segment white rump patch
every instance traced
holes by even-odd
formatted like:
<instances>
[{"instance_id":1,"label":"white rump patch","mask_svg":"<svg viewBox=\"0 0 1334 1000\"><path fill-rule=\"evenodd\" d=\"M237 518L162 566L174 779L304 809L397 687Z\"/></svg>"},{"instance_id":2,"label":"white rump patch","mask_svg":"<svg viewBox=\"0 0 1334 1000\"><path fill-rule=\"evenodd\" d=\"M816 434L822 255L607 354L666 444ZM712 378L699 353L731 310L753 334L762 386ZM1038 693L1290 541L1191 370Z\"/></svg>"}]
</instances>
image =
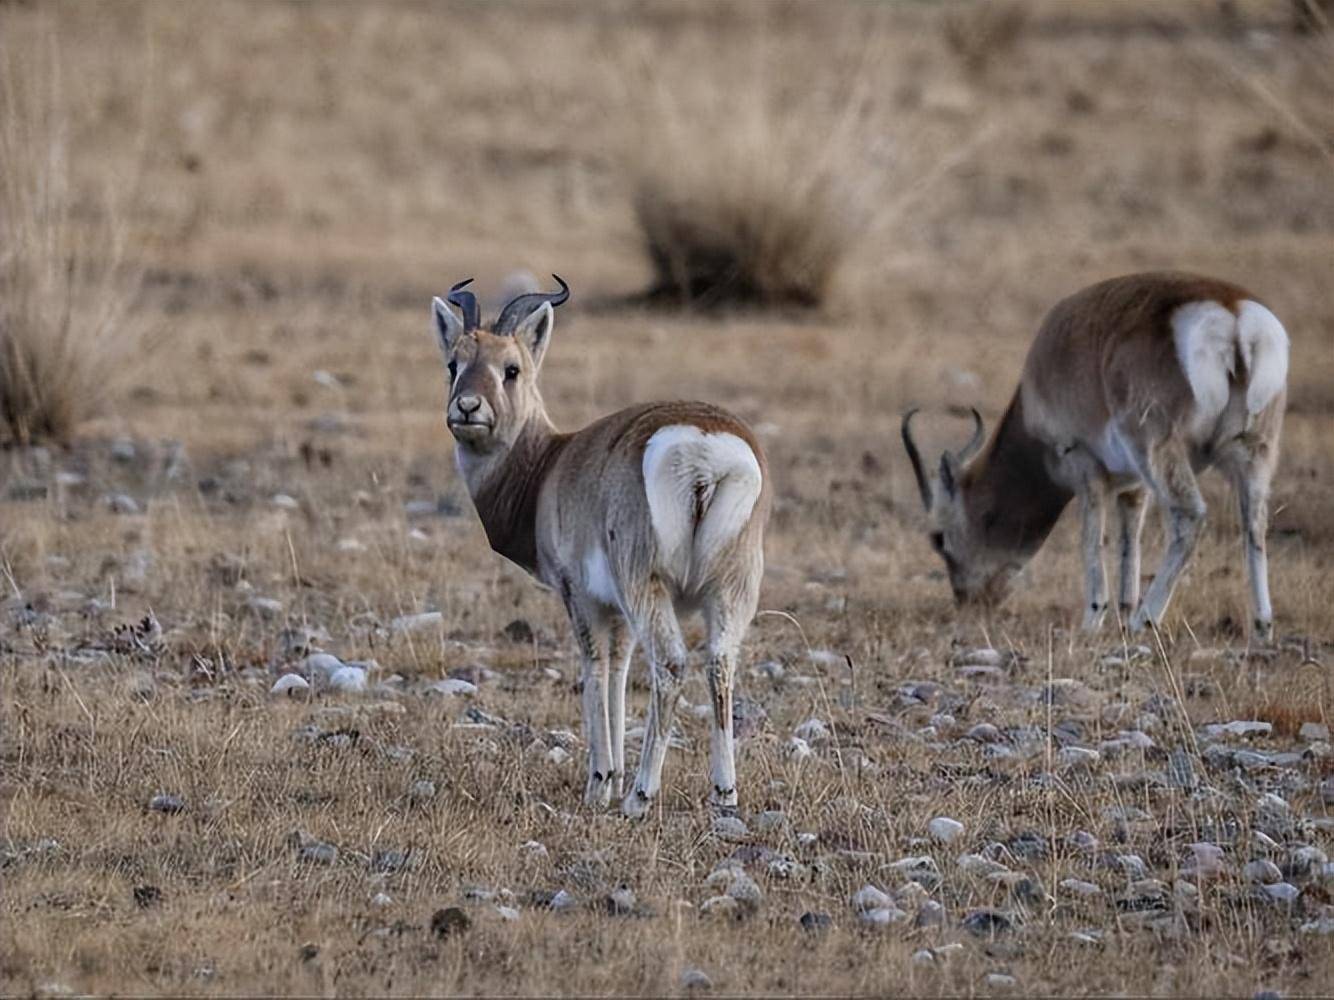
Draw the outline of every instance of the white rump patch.
<instances>
[{"instance_id":1,"label":"white rump patch","mask_svg":"<svg viewBox=\"0 0 1334 1000\"><path fill-rule=\"evenodd\" d=\"M1247 369L1248 381L1246 402L1248 413L1254 415L1266 408L1286 385L1289 359L1289 338L1284 328L1275 315L1262 304L1249 300L1243 300L1238 307L1238 334L1242 356Z\"/></svg>"},{"instance_id":2,"label":"white rump patch","mask_svg":"<svg viewBox=\"0 0 1334 1000\"><path fill-rule=\"evenodd\" d=\"M608 606L619 606L620 601L618 588L611 572L605 551L598 545L585 556L583 564L584 588L587 593Z\"/></svg>"},{"instance_id":3,"label":"white rump patch","mask_svg":"<svg viewBox=\"0 0 1334 1000\"><path fill-rule=\"evenodd\" d=\"M746 442L732 433L706 433L694 425L669 425L654 433L645 447L642 466L652 524L658 539L661 564L679 586L687 586L693 577L696 583L715 555L739 534L748 522L761 491L762 476L757 456Z\"/></svg>"},{"instance_id":4,"label":"white rump patch","mask_svg":"<svg viewBox=\"0 0 1334 1000\"><path fill-rule=\"evenodd\" d=\"M1226 407L1229 394L1229 377L1235 374L1237 316L1217 301L1207 300L1185 304L1174 312L1171 319L1177 355L1196 402L1195 429L1201 432L1214 423Z\"/></svg>"}]
</instances>

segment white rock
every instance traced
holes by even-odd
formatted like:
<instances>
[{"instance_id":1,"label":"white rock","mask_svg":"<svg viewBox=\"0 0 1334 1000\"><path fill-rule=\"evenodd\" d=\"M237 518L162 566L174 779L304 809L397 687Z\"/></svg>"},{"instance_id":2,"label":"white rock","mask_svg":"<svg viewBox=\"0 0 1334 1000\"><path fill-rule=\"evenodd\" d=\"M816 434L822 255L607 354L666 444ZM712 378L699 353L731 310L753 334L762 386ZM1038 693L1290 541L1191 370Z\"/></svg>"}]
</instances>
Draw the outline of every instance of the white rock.
<instances>
[{"instance_id":1,"label":"white rock","mask_svg":"<svg viewBox=\"0 0 1334 1000\"><path fill-rule=\"evenodd\" d=\"M687 991L698 990L710 990L714 986L711 978L701 970L696 968L687 968L682 972L681 981L681 987Z\"/></svg>"},{"instance_id":2,"label":"white rock","mask_svg":"<svg viewBox=\"0 0 1334 1000\"><path fill-rule=\"evenodd\" d=\"M345 665L339 658L330 654L321 652L308 655L298 663L297 670L301 675L318 684L327 683L337 671L341 670Z\"/></svg>"},{"instance_id":3,"label":"white rock","mask_svg":"<svg viewBox=\"0 0 1334 1000\"><path fill-rule=\"evenodd\" d=\"M274 695L280 695L295 696L309 690L310 686L306 680L297 674L291 673L280 676L272 687L270 693Z\"/></svg>"},{"instance_id":4,"label":"white rock","mask_svg":"<svg viewBox=\"0 0 1334 1000\"><path fill-rule=\"evenodd\" d=\"M1204 734L1209 738L1218 739L1234 737L1268 736L1272 730L1272 725L1267 722L1255 720L1237 720L1229 722L1206 725L1203 730Z\"/></svg>"},{"instance_id":5,"label":"white rock","mask_svg":"<svg viewBox=\"0 0 1334 1000\"><path fill-rule=\"evenodd\" d=\"M371 898L371 905L377 908L385 908L391 906L393 902L392 897L383 892L378 892Z\"/></svg>"},{"instance_id":6,"label":"white rock","mask_svg":"<svg viewBox=\"0 0 1334 1000\"><path fill-rule=\"evenodd\" d=\"M1328 741L1330 735L1328 726L1318 722L1307 722L1302 724L1299 730L1299 738L1307 742L1321 742Z\"/></svg>"},{"instance_id":7,"label":"white rock","mask_svg":"<svg viewBox=\"0 0 1334 1000\"><path fill-rule=\"evenodd\" d=\"M1268 884L1261 887L1263 892L1273 901L1280 904L1291 905L1297 900L1300 891L1296 886L1286 882L1279 882L1272 884Z\"/></svg>"},{"instance_id":8,"label":"white rock","mask_svg":"<svg viewBox=\"0 0 1334 1000\"><path fill-rule=\"evenodd\" d=\"M277 493L270 499L273 505L282 509L298 509L300 505L298 501L290 495L283 493Z\"/></svg>"},{"instance_id":9,"label":"white rock","mask_svg":"<svg viewBox=\"0 0 1334 1000\"><path fill-rule=\"evenodd\" d=\"M726 895L736 900L744 909L756 909L762 901L763 895L761 890L757 883L743 872L739 872L726 891Z\"/></svg>"},{"instance_id":10,"label":"white rock","mask_svg":"<svg viewBox=\"0 0 1334 1000\"><path fill-rule=\"evenodd\" d=\"M265 618L274 619L280 616L283 611L283 603L276 599L259 596L251 596L245 602L247 609Z\"/></svg>"},{"instance_id":11,"label":"white rock","mask_svg":"<svg viewBox=\"0 0 1334 1000\"><path fill-rule=\"evenodd\" d=\"M427 695L438 695L452 697L470 697L476 694L478 690L476 685L468 681L457 678L446 678L427 685L423 692Z\"/></svg>"},{"instance_id":12,"label":"white rock","mask_svg":"<svg viewBox=\"0 0 1334 1000\"><path fill-rule=\"evenodd\" d=\"M367 675L364 669L354 666L344 666L332 674L329 679L329 685L333 690L345 693L365 692L367 685Z\"/></svg>"},{"instance_id":13,"label":"white rock","mask_svg":"<svg viewBox=\"0 0 1334 1000\"><path fill-rule=\"evenodd\" d=\"M699 907L702 915L714 918L736 917L740 909L740 905L736 899L723 895L718 895L707 900Z\"/></svg>"},{"instance_id":14,"label":"white rock","mask_svg":"<svg viewBox=\"0 0 1334 1000\"><path fill-rule=\"evenodd\" d=\"M880 907L864 911L859 914L859 920L865 925L877 928L884 928L907 920L909 916L906 912L890 905L889 907Z\"/></svg>"},{"instance_id":15,"label":"white rock","mask_svg":"<svg viewBox=\"0 0 1334 1000\"><path fill-rule=\"evenodd\" d=\"M557 891L548 904L550 909L557 912L566 912L575 909L578 904L577 898L563 889Z\"/></svg>"},{"instance_id":16,"label":"white rock","mask_svg":"<svg viewBox=\"0 0 1334 1000\"><path fill-rule=\"evenodd\" d=\"M556 746L549 749L545 756L548 761L557 766L562 766L567 763L572 759L571 755L562 747Z\"/></svg>"},{"instance_id":17,"label":"white rock","mask_svg":"<svg viewBox=\"0 0 1334 1000\"><path fill-rule=\"evenodd\" d=\"M806 740L800 737L794 736L789 739L784 748L787 755L792 758L799 761L805 760L813 756L814 752Z\"/></svg>"},{"instance_id":18,"label":"white rock","mask_svg":"<svg viewBox=\"0 0 1334 1000\"><path fill-rule=\"evenodd\" d=\"M957 864L960 870L966 875L977 877L987 877L996 873L1009 871L1007 866L978 854L966 853L958 857Z\"/></svg>"},{"instance_id":19,"label":"white rock","mask_svg":"<svg viewBox=\"0 0 1334 1000\"><path fill-rule=\"evenodd\" d=\"M749 835L749 831L745 823L737 817L721 815L714 818L712 825L712 833L720 839L727 841L743 840Z\"/></svg>"},{"instance_id":20,"label":"white rock","mask_svg":"<svg viewBox=\"0 0 1334 1000\"><path fill-rule=\"evenodd\" d=\"M986 985L994 989L1008 989L1013 988L1016 984L1016 979L1008 974L996 973L990 973L985 978Z\"/></svg>"},{"instance_id":21,"label":"white rock","mask_svg":"<svg viewBox=\"0 0 1334 1000\"><path fill-rule=\"evenodd\" d=\"M1058 754L1058 760L1064 766L1071 768L1087 768L1097 764L1101 759L1100 753L1096 750L1075 746L1062 747Z\"/></svg>"},{"instance_id":22,"label":"white rock","mask_svg":"<svg viewBox=\"0 0 1334 1000\"><path fill-rule=\"evenodd\" d=\"M929 949L923 948L913 953L912 958L913 963L919 965L930 965L935 963L935 954Z\"/></svg>"},{"instance_id":23,"label":"white rock","mask_svg":"<svg viewBox=\"0 0 1334 1000\"><path fill-rule=\"evenodd\" d=\"M546 859L548 856L548 850L545 845L540 842L533 840L529 840L520 845L520 851L527 859Z\"/></svg>"},{"instance_id":24,"label":"white rock","mask_svg":"<svg viewBox=\"0 0 1334 1000\"><path fill-rule=\"evenodd\" d=\"M811 718L797 727L793 736L808 743L829 739L830 734L829 728L825 722L817 718Z\"/></svg>"},{"instance_id":25,"label":"white rock","mask_svg":"<svg viewBox=\"0 0 1334 1000\"><path fill-rule=\"evenodd\" d=\"M1257 859L1246 864L1242 871L1243 877L1249 882L1265 885L1280 882L1282 878L1282 872L1274 862L1266 859Z\"/></svg>"},{"instance_id":26,"label":"white rock","mask_svg":"<svg viewBox=\"0 0 1334 1000\"><path fill-rule=\"evenodd\" d=\"M931 820L928 825L928 832L932 838L941 843L947 844L955 840L965 832L964 824L950 817L940 816Z\"/></svg>"},{"instance_id":27,"label":"white rock","mask_svg":"<svg viewBox=\"0 0 1334 1000\"><path fill-rule=\"evenodd\" d=\"M890 896L875 886L868 883L854 893L851 900L854 909L860 912L876 909L892 907L895 903Z\"/></svg>"},{"instance_id":28,"label":"white rock","mask_svg":"<svg viewBox=\"0 0 1334 1000\"><path fill-rule=\"evenodd\" d=\"M432 629L439 629L443 622L443 614L437 611L399 616L391 621L390 626L393 631L401 633L412 633Z\"/></svg>"},{"instance_id":29,"label":"white rock","mask_svg":"<svg viewBox=\"0 0 1334 1000\"><path fill-rule=\"evenodd\" d=\"M520 919L520 911L512 907L501 905L495 906L495 911L504 922L514 922Z\"/></svg>"}]
</instances>

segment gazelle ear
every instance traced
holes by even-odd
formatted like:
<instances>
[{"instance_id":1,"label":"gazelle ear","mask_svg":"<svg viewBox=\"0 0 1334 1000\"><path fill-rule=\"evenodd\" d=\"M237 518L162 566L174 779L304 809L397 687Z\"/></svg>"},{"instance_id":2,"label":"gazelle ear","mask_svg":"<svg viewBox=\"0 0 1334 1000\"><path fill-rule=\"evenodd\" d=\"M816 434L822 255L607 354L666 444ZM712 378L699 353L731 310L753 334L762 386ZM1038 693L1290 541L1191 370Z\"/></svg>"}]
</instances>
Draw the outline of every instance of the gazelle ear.
<instances>
[{"instance_id":1,"label":"gazelle ear","mask_svg":"<svg viewBox=\"0 0 1334 1000\"><path fill-rule=\"evenodd\" d=\"M435 328L441 350L447 360L451 356L458 341L464 332L463 324L446 302L439 297L433 297L432 308Z\"/></svg>"},{"instance_id":2,"label":"gazelle ear","mask_svg":"<svg viewBox=\"0 0 1334 1000\"><path fill-rule=\"evenodd\" d=\"M957 494L958 475L959 471L957 460L954 455L948 451L941 455L939 474L939 481L944 494L952 498Z\"/></svg>"},{"instance_id":3,"label":"gazelle ear","mask_svg":"<svg viewBox=\"0 0 1334 1000\"><path fill-rule=\"evenodd\" d=\"M521 322L515 330L514 336L526 346L536 366L540 366L548 345L554 325L554 311L550 303L543 303Z\"/></svg>"}]
</instances>

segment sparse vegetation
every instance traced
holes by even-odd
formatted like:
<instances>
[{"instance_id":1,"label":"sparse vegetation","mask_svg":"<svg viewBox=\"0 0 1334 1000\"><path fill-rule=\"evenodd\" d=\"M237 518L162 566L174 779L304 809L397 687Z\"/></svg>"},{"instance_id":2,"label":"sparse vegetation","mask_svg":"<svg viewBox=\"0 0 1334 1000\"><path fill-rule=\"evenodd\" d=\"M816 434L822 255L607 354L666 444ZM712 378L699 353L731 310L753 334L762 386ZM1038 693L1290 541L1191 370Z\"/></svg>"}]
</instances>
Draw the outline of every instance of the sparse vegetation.
<instances>
[{"instance_id":1,"label":"sparse vegetation","mask_svg":"<svg viewBox=\"0 0 1334 1000\"><path fill-rule=\"evenodd\" d=\"M122 234L115 214L87 203L98 195L85 191L82 205L71 183L69 120L59 72L59 54L53 35L0 42L0 420L11 439L23 445L42 439L65 441L79 424L99 411L134 358L135 335L127 320L130 294L124 287Z\"/></svg>"},{"instance_id":2,"label":"sparse vegetation","mask_svg":"<svg viewBox=\"0 0 1334 1000\"><path fill-rule=\"evenodd\" d=\"M970 73L982 74L994 60L1006 58L1010 56L1029 19L1029 7L1015 0L966 0L949 4L943 18L943 35L948 46Z\"/></svg>"},{"instance_id":3,"label":"sparse vegetation","mask_svg":"<svg viewBox=\"0 0 1334 1000\"><path fill-rule=\"evenodd\" d=\"M71 225L93 235L102 228L104 163L137 141L145 44L155 53L155 117L123 257L151 274L134 316L171 330L106 420L92 420L64 447L0 454L0 994L699 994L784 994L1297 996L1334 981L1330 868L1334 756L1317 728L1333 711L1334 300L1328 289L1334 194L1325 155L1274 107L1289 106L1320 135L1328 118L1281 0L1238 3L1260 31L1161 31L1162 0L1034 3L1018 54L969 75L943 39L944 3L279 4L215 3L0 3L0 47L14 40L13 19L53 18L76 103L66 156ZM445 378L428 320L430 295L471 274L485 297L517 266L573 285L541 377L551 417L567 429L632 401L696 397L726 403L763 436L776 488L761 607L738 672L742 841L719 837L704 803L707 685L696 671L686 685L661 811L639 825L584 809L576 661L560 602L492 554L460 488L441 414ZM1237 280L1269 300L1294 337L1290 392L1269 549L1279 643L1250 651L1235 513L1220 477L1204 476L1209 523L1158 644L1077 633L1078 518L1060 524L1013 601L987 626L959 630L896 429L903 408L921 404L924 451L967 440L945 405L978 405L991 425L1008 401L1037 320L1058 298L1094 280L1147 267L1184 267ZM883 170L861 206L879 218L839 261L822 311L719 314L616 306L651 282L619 141L663 117L624 60L641 51L679 109L759 92ZM365 666L366 692L288 681L311 645ZM855 79L868 118L855 129L836 120ZM891 901L866 919L851 898L869 882ZM648 698L640 668L629 692L632 731ZM1162 530L1151 512L1144 561L1153 567ZM1237 83L1235 73L1259 73L1274 102ZM929 196L899 199L934 170Z\"/></svg>"}]
</instances>

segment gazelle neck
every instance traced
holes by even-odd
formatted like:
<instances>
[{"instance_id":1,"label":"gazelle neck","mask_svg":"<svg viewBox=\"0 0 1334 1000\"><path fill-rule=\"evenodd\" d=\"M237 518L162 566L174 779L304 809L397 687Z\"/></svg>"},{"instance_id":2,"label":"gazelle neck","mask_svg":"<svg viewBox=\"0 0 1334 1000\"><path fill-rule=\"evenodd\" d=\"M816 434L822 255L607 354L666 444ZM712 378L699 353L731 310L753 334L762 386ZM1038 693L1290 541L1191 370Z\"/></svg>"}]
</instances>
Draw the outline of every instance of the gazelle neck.
<instances>
[{"instance_id":1,"label":"gazelle neck","mask_svg":"<svg viewBox=\"0 0 1334 1000\"><path fill-rule=\"evenodd\" d=\"M1044 542L1073 496L1069 488L1056 481L1050 472L1049 446L1031 433L1025 425L1021 392L1017 390L991 441L965 471L963 479L967 510L977 537L982 538L990 548L1031 556Z\"/></svg>"},{"instance_id":2,"label":"gazelle neck","mask_svg":"<svg viewBox=\"0 0 1334 1000\"><path fill-rule=\"evenodd\" d=\"M558 432L544 412L540 411L528 421L511 447L493 454L474 454L456 445L457 460L492 550L537 576L537 550L536 527L538 498L550 468L569 437Z\"/></svg>"}]
</instances>

